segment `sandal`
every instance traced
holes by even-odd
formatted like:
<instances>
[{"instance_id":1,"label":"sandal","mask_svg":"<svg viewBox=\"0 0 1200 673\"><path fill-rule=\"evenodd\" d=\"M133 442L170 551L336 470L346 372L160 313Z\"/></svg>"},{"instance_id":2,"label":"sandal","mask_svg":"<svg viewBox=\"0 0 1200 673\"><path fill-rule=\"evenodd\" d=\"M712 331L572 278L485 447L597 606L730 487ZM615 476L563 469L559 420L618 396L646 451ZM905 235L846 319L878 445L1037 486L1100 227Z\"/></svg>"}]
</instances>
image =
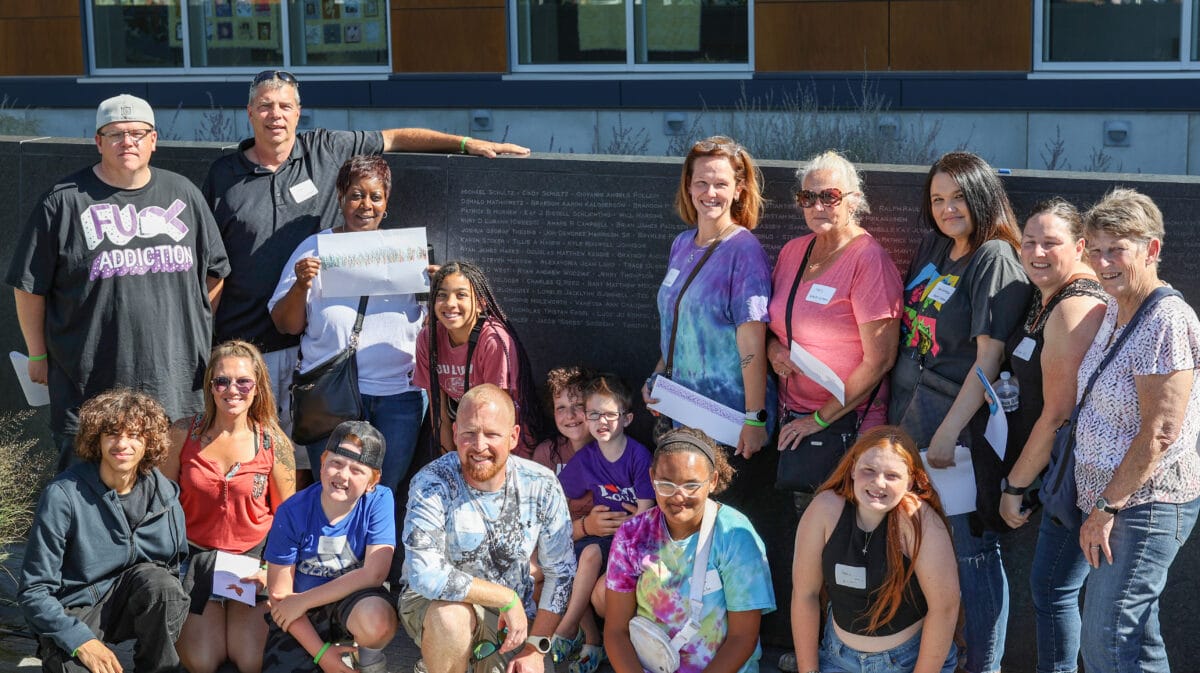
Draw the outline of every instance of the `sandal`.
<instances>
[{"instance_id":1,"label":"sandal","mask_svg":"<svg viewBox=\"0 0 1200 673\"><path fill-rule=\"evenodd\" d=\"M578 629L575 639L565 638L561 636L555 635L552 640L551 647L551 655L553 663L560 663L568 660L574 657L584 645L584 634L582 629Z\"/></svg>"},{"instance_id":2,"label":"sandal","mask_svg":"<svg viewBox=\"0 0 1200 673\"><path fill-rule=\"evenodd\" d=\"M597 645L586 643L582 646L577 660L571 662L568 667L569 673L595 673L601 664L606 659L606 655L602 645Z\"/></svg>"}]
</instances>

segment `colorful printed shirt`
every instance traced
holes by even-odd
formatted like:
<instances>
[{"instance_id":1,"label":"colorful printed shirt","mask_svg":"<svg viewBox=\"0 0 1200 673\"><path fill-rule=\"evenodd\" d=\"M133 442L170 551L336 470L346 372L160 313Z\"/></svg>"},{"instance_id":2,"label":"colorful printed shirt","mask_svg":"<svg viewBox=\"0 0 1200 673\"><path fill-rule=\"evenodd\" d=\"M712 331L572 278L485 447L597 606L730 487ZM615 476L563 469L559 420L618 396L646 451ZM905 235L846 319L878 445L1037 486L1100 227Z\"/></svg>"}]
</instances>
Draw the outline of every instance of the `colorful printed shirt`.
<instances>
[{"instance_id":1,"label":"colorful printed shirt","mask_svg":"<svg viewBox=\"0 0 1200 673\"><path fill-rule=\"evenodd\" d=\"M511 455L507 458L505 486L494 492L481 492L465 484L458 455L450 452L427 465L412 480L403 534L406 555L403 573L416 593L432 600L464 602L474 577L512 588L520 595L528 616L532 619L539 608L562 615L566 609L576 568L567 503L555 475L539 464ZM539 602L535 606L529 560L535 549L545 578Z\"/></svg>"},{"instance_id":2,"label":"colorful printed shirt","mask_svg":"<svg viewBox=\"0 0 1200 673\"><path fill-rule=\"evenodd\" d=\"M614 462L608 460L594 440L580 449L563 468L558 477L568 498L575 499L591 492L594 505L605 505L612 511L623 511L623 504L637 505L637 500L654 500L654 493L649 474L652 457L647 447L626 435L626 447L619 459Z\"/></svg>"},{"instance_id":3,"label":"colorful printed shirt","mask_svg":"<svg viewBox=\"0 0 1200 673\"><path fill-rule=\"evenodd\" d=\"M736 343L736 329L744 323L753 321L768 322L768 304L771 288L771 268L769 260L759 241L749 230L740 229L720 243L685 292L679 310L679 320L674 351L672 380L687 388L733 409L743 411L746 407L740 355ZM677 236L671 247L666 275L658 291L657 304L660 315L660 351L665 363L669 352L675 304L687 278L704 255L705 247L695 244L696 229L687 229ZM773 392L769 390L766 407L773 417L775 406Z\"/></svg>"},{"instance_id":4,"label":"colorful printed shirt","mask_svg":"<svg viewBox=\"0 0 1200 673\"><path fill-rule=\"evenodd\" d=\"M746 517L728 505L721 505L713 529L714 538L708 561L700 633L682 648L679 673L700 673L709 663L724 641L728 630L727 612L761 610L764 614L775 610L775 601L764 545ZM668 636L673 637L688 620L692 570L699 534L677 541L672 539L661 511L656 507L633 517L618 529L611 548L606 585L609 590L625 593L636 592L637 613L664 627ZM762 646L756 646L754 653L740 669L740 673L756 673Z\"/></svg>"}]
</instances>

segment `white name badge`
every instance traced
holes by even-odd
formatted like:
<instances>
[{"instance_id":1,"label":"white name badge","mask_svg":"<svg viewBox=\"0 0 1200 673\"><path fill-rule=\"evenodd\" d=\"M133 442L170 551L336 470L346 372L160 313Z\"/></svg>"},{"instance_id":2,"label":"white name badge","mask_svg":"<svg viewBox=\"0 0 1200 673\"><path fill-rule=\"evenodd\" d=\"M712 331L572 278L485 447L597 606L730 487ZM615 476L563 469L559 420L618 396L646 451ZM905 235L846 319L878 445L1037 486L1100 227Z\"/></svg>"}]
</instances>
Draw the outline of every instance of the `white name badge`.
<instances>
[{"instance_id":1,"label":"white name badge","mask_svg":"<svg viewBox=\"0 0 1200 673\"><path fill-rule=\"evenodd\" d=\"M315 196L318 192L317 188L310 178L303 182L293 186L289 190L296 203L301 203Z\"/></svg>"},{"instance_id":2,"label":"white name badge","mask_svg":"<svg viewBox=\"0 0 1200 673\"><path fill-rule=\"evenodd\" d=\"M839 585L854 589L866 589L866 567L860 567L850 566L839 563L835 565L835 582Z\"/></svg>"},{"instance_id":3,"label":"white name badge","mask_svg":"<svg viewBox=\"0 0 1200 673\"><path fill-rule=\"evenodd\" d=\"M806 297L806 301L824 305L828 304L832 299L836 291L836 288L819 284L813 284Z\"/></svg>"},{"instance_id":4,"label":"white name badge","mask_svg":"<svg viewBox=\"0 0 1200 673\"><path fill-rule=\"evenodd\" d=\"M672 268L667 273L663 281L662 285L666 287L671 287L679 275L679 270Z\"/></svg>"},{"instance_id":5,"label":"white name badge","mask_svg":"<svg viewBox=\"0 0 1200 673\"><path fill-rule=\"evenodd\" d=\"M1034 340L1027 336L1018 345L1013 352L1014 357L1027 361L1031 358L1036 345Z\"/></svg>"},{"instance_id":6,"label":"white name badge","mask_svg":"<svg viewBox=\"0 0 1200 673\"><path fill-rule=\"evenodd\" d=\"M703 594L706 595L713 593L722 589L723 585L717 569L712 569L707 571L705 579Z\"/></svg>"},{"instance_id":7,"label":"white name badge","mask_svg":"<svg viewBox=\"0 0 1200 673\"><path fill-rule=\"evenodd\" d=\"M943 280L932 290L928 296L933 301L940 304L944 304L955 293L956 288Z\"/></svg>"},{"instance_id":8,"label":"white name badge","mask_svg":"<svg viewBox=\"0 0 1200 673\"><path fill-rule=\"evenodd\" d=\"M317 553L323 555L327 555L340 556L346 545L346 536L337 536L335 537L322 537L318 539Z\"/></svg>"}]
</instances>

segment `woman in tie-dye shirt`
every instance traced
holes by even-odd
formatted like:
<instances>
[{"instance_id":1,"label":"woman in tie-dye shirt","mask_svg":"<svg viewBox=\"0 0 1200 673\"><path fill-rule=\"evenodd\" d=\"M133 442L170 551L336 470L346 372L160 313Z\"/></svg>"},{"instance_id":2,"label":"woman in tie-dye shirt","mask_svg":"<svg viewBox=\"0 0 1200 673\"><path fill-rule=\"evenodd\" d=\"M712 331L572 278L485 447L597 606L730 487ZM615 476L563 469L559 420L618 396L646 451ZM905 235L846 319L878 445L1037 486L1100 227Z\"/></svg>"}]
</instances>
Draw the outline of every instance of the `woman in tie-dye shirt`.
<instances>
[{"instance_id":1,"label":"woman in tie-dye shirt","mask_svg":"<svg viewBox=\"0 0 1200 673\"><path fill-rule=\"evenodd\" d=\"M660 442L651 469L657 506L623 523L613 540L607 573L605 647L616 673L642 673L643 668L630 638L629 622L636 615L647 618L663 629L669 638L675 636L688 620L694 556L700 543L698 534L709 497L723 490L733 473L723 452L701 431L683 428L668 433ZM757 673L761 651L758 634L762 615L776 608L764 545L745 516L728 505L717 505L698 633L681 647L679 673Z\"/></svg>"}]
</instances>

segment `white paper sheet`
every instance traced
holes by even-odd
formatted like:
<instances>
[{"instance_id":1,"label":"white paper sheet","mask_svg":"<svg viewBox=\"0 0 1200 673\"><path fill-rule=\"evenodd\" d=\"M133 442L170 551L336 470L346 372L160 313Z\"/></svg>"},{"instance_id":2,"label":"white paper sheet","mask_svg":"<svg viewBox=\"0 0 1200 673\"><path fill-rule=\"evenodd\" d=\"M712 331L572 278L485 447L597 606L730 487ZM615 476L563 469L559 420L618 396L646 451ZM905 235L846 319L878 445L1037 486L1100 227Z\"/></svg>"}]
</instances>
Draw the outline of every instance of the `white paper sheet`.
<instances>
[{"instance_id":1,"label":"white paper sheet","mask_svg":"<svg viewBox=\"0 0 1200 673\"><path fill-rule=\"evenodd\" d=\"M922 460L935 489L939 494L945 513L950 516L972 512L976 510L976 487L970 451L966 446L957 445L954 452L955 465L949 468L939 469L930 467L925 449L921 451Z\"/></svg>"},{"instance_id":2,"label":"white paper sheet","mask_svg":"<svg viewBox=\"0 0 1200 673\"><path fill-rule=\"evenodd\" d=\"M985 431L984 436L1000 459L1005 460L1008 432L1008 425L1006 415L999 401L998 395L981 368L976 367L975 371L977 376L983 384L986 397L985 402L988 408L989 416Z\"/></svg>"},{"instance_id":3,"label":"white paper sheet","mask_svg":"<svg viewBox=\"0 0 1200 673\"><path fill-rule=\"evenodd\" d=\"M34 407L47 405L50 403L48 385L35 383L29 378L28 367L29 357L19 352L14 351L10 353L10 358L28 405Z\"/></svg>"},{"instance_id":4,"label":"white paper sheet","mask_svg":"<svg viewBox=\"0 0 1200 673\"><path fill-rule=\"evenodd\" d=\"M255 597L257 590L257 585L252 582L242 582L241 578L256 574L260 568L259 560L246 556L217 551L213 579L213 593L251 606L255 606Z\"/></svg>"},{"instance_id":5,"label":"white paper sheet","mask_svg":"<svg viewBox=\"0 0 1200 673\"><path fill-rule=\"evenodd\" d=\"M718 442L736 447L745 419L745 413L725 406L693 391L663 376L656 376L649 396L660 401L648 407L686 426L702 430Z\"/></svg>"},{"instance_id":6,"label":"white paper sheet","mask_svg":"<svg viewBox=\"0 0 1200 673\"><path fill-rule=\"evenodd\" d=\"M398 294L429 292L429 286L426 230L422 227L319 235L317 239L318 256L321 260L320 278L320 291L323 297L358 297L364 295Z\"/></svg>"},{"instance_id":7,"label":"white paper sheet","mask_svg":"<svg viewBox=\"0 0 1200 673\"><path fill-rule=\"evenodd\" d=\"M831 368L793 340L790 349L790 359L801 371L805 375L834 395L840 404L845 404L845 387L844 383Z\"/></svg>"}]
</instances>

